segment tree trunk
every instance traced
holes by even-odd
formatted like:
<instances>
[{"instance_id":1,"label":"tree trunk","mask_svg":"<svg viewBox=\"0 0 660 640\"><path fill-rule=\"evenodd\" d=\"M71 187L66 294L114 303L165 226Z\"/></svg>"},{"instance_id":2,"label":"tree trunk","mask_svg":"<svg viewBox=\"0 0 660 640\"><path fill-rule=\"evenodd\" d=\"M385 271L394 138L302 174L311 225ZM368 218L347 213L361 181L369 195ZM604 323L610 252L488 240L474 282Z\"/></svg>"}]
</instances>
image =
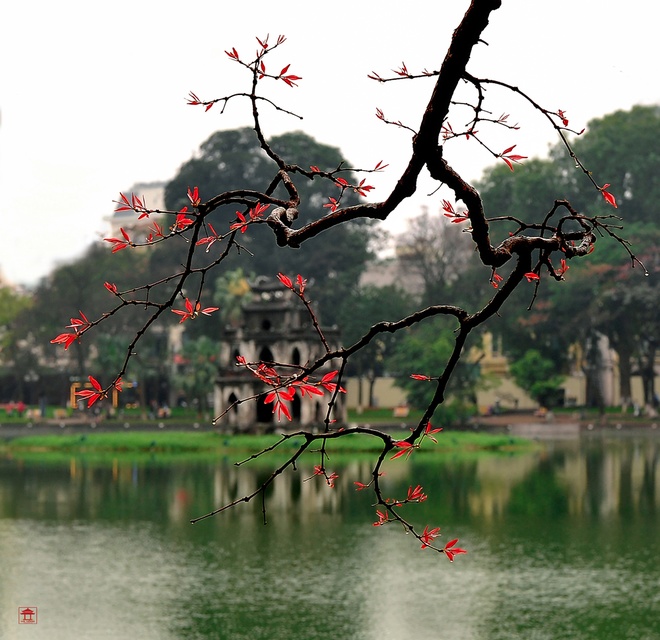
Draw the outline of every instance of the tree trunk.
<instances>
[{"instance_id":1,"label":"tree trunk","mask_svg":"<svg viewBox=\"0 0 660 640\"><path fill-rule=\"evenodd\" d=\"M617 352L619 360L619 372L620 378L619 383L620 397L622 406L627 407L632 401L632 387L631 383L632 373L632 353L625 345L618 345Z\"/></svg>"},{"instance_id":2,"label":"tree trunk","mask_svg":"<svg viewBox=\"0 0 660 640\"><path fill-rule=\"evenodd\" d=\"M375 383L377 378L373 371L370 371L368 380L369 382L369 391L368 395L369 403L369 407L372 408L375 406L374 399L374 391Z\"/></svg>"},{"instance_id":3,"label":"tree trunk","mask_svg":"<svg viewBox=\"0 0 660 640\"><path fill-rule=\"evenodd\" d=\"M598 408L600 413L603 414L605 406L603 389L602 370L603 363L597 335L592 335L587 341L585 352L585 364L583 369L587 379L586 390L587 397L586 400L587 406Z\"/></svg>"}]
</instances>

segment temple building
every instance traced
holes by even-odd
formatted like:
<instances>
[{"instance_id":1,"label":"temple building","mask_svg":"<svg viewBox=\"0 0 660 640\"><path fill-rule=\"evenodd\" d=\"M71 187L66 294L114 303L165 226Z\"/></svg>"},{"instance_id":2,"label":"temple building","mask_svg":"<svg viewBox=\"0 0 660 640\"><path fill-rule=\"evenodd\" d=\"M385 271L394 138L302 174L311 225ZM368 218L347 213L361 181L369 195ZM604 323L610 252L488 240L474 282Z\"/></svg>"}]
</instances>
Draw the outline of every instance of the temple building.
<instances>
[{"instance_id":1,"label":"temple building","mask_svg":"<svg viewBox=\"0 0 660 640\"><path fill-rule=\"evenodd\" d=\"M331 394L326 390L323 395L302 396L298 390L292 401L286 403L293 419L290 423L284 416L279 424L272 403L265 403L266 396L273 388L260 380L248 369L237 365L237 357L242 355L248 363L274 363L292 366L274 366L283 377L294 373L297 366L312 362L325 353L325 349L305 307L295 294L276 279L260 276L250 283L251 294L248 301L242 305L242 320L237 327L227 327L223 333L219 373L214 392L214 415L223 417L216 423L221 427L234 431L323 426ZM345 394L339 394L331 418L341 423L345 421ZM339 335L336 328L324 329L323 334L330 348L337 348ZM317 380L326 373L339 368L339 362L330 362L314 374L313 379Z\"/></svg>"}]
</instances>

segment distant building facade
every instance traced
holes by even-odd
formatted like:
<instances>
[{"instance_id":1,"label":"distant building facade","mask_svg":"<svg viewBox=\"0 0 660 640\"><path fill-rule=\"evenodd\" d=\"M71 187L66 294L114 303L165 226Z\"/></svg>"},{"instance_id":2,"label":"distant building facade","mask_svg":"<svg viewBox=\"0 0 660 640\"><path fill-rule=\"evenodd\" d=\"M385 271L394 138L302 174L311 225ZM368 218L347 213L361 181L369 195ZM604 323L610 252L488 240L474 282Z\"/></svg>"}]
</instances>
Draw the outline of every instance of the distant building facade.
<instances>
[{"instance_id":1,"label":"distant building facade","mask_svg":"<svg viewBox=\"0 0 660 640\"><path fill-rule=\"evenodd\" d=\"M118 204L113 213L107 220L110 225L110 237L119 237L121 233L120 229L124 229L130 236L142 232L147 236L149 227L153 225L153 217L145 217L139 220L139 216L132 210L124 211L118 211L121 205ZM161 211L165 209L165 182L150 182L148 183L136 183L127 191L122 193L130 200L132 194L140 198L146 208Z\"/></svg>"}]
</instances>

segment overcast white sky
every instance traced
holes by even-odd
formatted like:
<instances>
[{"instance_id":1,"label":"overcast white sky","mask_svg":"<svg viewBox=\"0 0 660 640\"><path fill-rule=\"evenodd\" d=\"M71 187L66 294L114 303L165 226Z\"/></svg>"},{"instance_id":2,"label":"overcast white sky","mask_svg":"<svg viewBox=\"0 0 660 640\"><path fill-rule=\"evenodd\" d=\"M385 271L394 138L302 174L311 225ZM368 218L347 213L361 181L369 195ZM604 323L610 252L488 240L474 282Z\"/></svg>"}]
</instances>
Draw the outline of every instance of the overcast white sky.
<instances>
[{"instance_id":1,"label":"overcast white sky","mask_svg":"<svg viewBox=\"0 0 660 640\"><path fill-rule=\"evenodd\" d=\"M373 198L383 197L407 161L410 139L405 131L383 125L374 115L377 106L389 117L417 127L432 81L399 82L381 86L365 77L373 70L385 75L405 61L410 71L439 68L452 32L468 4L468 0L420 1L365 0L324 3L267 1L162 3L151 0L115 0L110 3L91 3L86 0L14 0L3 8L0 30L0 221L0 271L14 283L34 283L57 263L71 259L108 232L104 218L112 214L114 198L137 182L168 180L213 131L251 124L245 101L231 104L224 115L185 105L185 97L191 90L206 99L246 88L249 77L223 53L234 46L245 57L256 49L255 36L285 34L289 42L272 56L273 69L291 63L290 72L303 77L298 88L276 87L271 95L280 105L304 116L303 122L262 110L267 136L301 128L321 142L338 146L355 166L372 167L380 160L391 163L387 171L369 179L376 187ZM558 0L551 2L505 0L484 35L489 45L480 47L469 68L474 75L501 79L517 85L549 109L564 109L578 130L591 118L634 105L660 103L658 6L645 0L612 1ZM502 149L515 143L520 155L544 155L554 136L544 123L515 98L493 104L495 115L507 110L524 128L502 140ZM462 143L444 155L473 180L494 160ZM403 229L405 217L418 213L423 200L418 198L388 222L389 229ZM425 200L432 212L438 208L438 194Z\"/></svg>"}]
</instances>

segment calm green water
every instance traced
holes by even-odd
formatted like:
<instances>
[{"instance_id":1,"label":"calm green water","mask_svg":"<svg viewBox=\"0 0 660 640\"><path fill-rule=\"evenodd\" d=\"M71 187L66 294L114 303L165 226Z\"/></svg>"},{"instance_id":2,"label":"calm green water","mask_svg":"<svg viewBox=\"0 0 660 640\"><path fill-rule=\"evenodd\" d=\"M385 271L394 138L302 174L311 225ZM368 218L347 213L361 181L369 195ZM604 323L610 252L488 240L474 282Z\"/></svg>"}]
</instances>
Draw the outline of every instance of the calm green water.
<instances>
[{"instance_id":1,"label":"calm green water","mask_svg":"<svg viewBox=\"0 0 660 640\"><path fill-rule=\"evenodd\" d=\"M410 462L391 461L385 480L393 496L403 497L409 484L422 484L430 497L426 503L404 507L417 524L441 525L446 539L457 536L470 553L451 564L443 557L423 550L396 527L371 527L375 519L368 492L354 492L353 480L368 481L369 466L362 460L337 466L341 478L332 490L316 479L305 482L314 465L283 477L267 500L269 525L261 524L261 505L250 504L192 527L187 520L250 490L269 473L266 467L236 469L227 461L161 466L157 461L94 466L79 458L57 467L7 460L0 463L0 638L117 639L387 640L391 639L506 640L660 639L660 438L591 438L549 445L546 450L529 454L441 460L420 455ZM38 625L18 625L18 606L37 606Z\"/></svg>"}]
</instances>

